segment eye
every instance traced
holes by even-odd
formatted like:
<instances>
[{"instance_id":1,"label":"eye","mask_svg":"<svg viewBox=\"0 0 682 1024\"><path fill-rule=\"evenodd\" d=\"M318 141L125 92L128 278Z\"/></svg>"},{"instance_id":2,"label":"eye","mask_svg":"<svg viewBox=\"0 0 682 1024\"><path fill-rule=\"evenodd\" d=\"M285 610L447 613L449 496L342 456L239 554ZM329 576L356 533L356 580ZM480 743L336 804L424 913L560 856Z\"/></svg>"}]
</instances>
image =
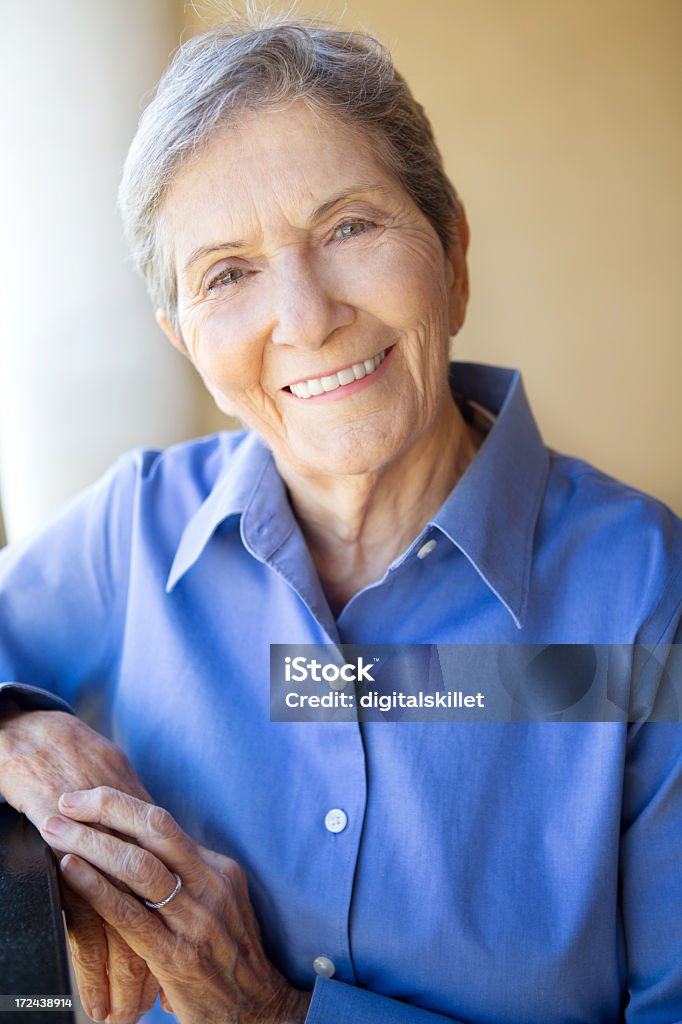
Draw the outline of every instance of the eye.
<instances>
[{"instance_id":1,"label":"eye","mask_svg":"<svg viewBox=\"0 0 682 1024\"><path fill-rule=\"evenodd\" d=\"M335 228L334 235L337 240L344 240L348 238L356 237L365 233L374 226L372 222L365 220L357 219L359 220L345 220Z\"/></svg>"},{"instance_id":2,"label":"eye","mask_svg":"<svg viewBox=\"0 0 682 1024\"><path fill-rule=\"evenodd\" d=\"M205 286L205 292L209 294L213 291L222 287L235 284L245 276L247 272L244 268L236 266L229 266L221 270L208 279Z\"/></svg>"}]
</instances>

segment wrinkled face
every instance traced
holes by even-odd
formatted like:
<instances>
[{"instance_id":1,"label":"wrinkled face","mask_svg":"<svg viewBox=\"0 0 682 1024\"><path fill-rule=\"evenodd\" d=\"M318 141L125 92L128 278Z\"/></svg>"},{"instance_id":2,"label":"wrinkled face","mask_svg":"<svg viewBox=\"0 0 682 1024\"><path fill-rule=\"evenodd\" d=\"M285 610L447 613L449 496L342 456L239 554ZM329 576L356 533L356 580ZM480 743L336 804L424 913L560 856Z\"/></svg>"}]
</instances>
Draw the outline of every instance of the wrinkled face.
<instances>
[{"instance_id":1,"label":"wrinkled face","mask_svg":"<svg viewBox=\"0 0 682 1024\"><path fill-rule=\"evenodd\" d=\"M425 431L434 430L451 405L447 385L448 340L461 326L466 302L466 274L461 243L446 257L437 233L407 193L373 157L369 143L331 117L318 117L299 101L282 110L246 115L238 126L221 130L175 180L162 210L162 228L174 255L178 284L178 317L187 352L221 410L241 418L267 441L279 464L304 475L373 472L400 456Z\"/></svg>"}]
</instances>

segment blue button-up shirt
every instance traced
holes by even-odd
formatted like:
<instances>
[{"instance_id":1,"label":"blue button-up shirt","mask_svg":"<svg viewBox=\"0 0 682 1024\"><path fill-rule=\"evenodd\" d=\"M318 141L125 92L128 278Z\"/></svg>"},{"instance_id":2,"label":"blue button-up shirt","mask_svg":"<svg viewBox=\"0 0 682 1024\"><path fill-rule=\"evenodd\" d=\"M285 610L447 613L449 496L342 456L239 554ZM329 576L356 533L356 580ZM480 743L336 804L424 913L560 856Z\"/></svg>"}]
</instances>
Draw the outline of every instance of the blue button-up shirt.
<instances>
[{"instance_id":1,"label":"blue button-up shirt","mask_svg":"<svg viewBox=\"0 0 682 1024\"><path fill-rule=\"evenodd\" d=\"M682 524L666 507L575 459L548 450L540 439L518 372L453 363L452 388L495 414L496 420L479 452L436 515L378 581L360 590L334 619L269 450L251 432L225 433L165 450L137 452L124 458L42 533L0 555L0 679L7 680L6 694L35 706L59 706L26 685L57 694L125 750L146 786L202 844L231 855L245 866L268 954L296 986L314 989L309 1024L452 1021L539 1024L682 1021L682 726L676 724L562 723L270 722L268 646L272 643L672 643L681 640ZM157 1007L146 1020L169 1020Z\"/></svg>"}]
</instances>

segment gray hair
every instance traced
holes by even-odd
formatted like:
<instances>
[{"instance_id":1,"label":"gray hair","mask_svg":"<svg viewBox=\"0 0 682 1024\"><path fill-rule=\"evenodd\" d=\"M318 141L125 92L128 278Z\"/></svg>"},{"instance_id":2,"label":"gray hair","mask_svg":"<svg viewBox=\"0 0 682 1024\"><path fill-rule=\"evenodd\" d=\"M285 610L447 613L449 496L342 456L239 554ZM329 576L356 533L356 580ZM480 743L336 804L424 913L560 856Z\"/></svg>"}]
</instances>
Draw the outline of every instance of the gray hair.
<instances>
[{"instance_id":1,"label":"gray hair","mask_svg":"<svg viewBox=\"0 0 682 1024\"><path fill-rule=\"evenodd\" d=\"M119 191L119 204L135 265L146 281L154 305L163 310L178 335L177 280L172 258L160 235L159 214L166 194L176 174L216 131L244 111L263 110L301 98L314 110L333 115L371 139L374 153L390 174L402 185L433 226L447 252L456 237L461 210L456 192L446 175L429 120L395 66L386 47L367 34L345 31L314 18L281 16L259 23L235 17L181 44L160 81L154 98L144 111L126 161Z\"/></svg>"}]
</instances>

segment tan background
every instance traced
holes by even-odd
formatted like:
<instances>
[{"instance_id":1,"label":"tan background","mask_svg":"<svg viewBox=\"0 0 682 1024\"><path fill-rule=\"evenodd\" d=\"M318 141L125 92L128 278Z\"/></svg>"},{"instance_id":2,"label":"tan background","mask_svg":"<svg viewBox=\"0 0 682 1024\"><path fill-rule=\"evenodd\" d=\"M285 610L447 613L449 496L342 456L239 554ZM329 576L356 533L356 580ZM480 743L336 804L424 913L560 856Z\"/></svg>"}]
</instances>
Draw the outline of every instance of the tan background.
<instances>
[{"instance_id":1,"label":"tan background","mask_svg":"<svg viewBox=\"0 0 682 1024\"><path fill-rule=\"evenodd\" d=\"M431 0L402 5L392 0L347 0L343 22L351 28L366 28L391 46L397 64L431 117L450 174L465 203L472 231L471 262L472 295L467 322L454 347L456 357L521 368L546 441L555 448L581 455L609 472L660 497L682 513L682 346L680 342L680 304L682 300L682 132L682 3L677 0ZM186 33L211 20L211 4L186 10ZM344 11L341 5L303 2L298 9L335 18Z\"/></svg>"}]
</instances>

